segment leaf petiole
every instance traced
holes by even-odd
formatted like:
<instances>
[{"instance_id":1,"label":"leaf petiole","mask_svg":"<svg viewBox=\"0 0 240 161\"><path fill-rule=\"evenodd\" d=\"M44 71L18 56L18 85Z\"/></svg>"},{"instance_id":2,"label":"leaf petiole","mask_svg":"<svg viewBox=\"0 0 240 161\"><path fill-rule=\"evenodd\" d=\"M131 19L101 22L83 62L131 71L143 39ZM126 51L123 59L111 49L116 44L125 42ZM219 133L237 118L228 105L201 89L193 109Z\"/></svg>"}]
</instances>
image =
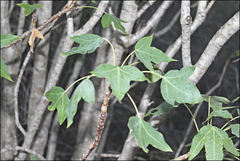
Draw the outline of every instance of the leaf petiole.
<instances>
[{"instance_id":1,"label":"leaf petiole","mask_svg":"<svg viewBox=\"0 0 240 161\"><path fill-rule=\"evenodd\" d=\"M112 44L107 38L103 38L104 40L108 42L112 49L113 59L113 65L115 66L116 65L116 61L115 50Z\"/></svg>"},{"instance_id":2,"label":"leaf petiole","mask_svg":"<svg viewBox=\"0 0 240 161\"><path fill-rule=\"evenodd\" d=\"M134 49L130 54L126 57L121 66L123 66L129 58L135 51Z\"/></svg>"},{"instance_id":3,"label":"leaf petiole","mask_svg":"<svg viewBox=\"0 0 240 161\"><path fill-rule=\"evenodd\" d=\"M221 130L225 129L223 128L225 127L231 122L239 118L240 116L237 116L233 118L226 123L222 126Z\"/></svg>"},{"instance_id":4,"label":"leaf petiole","mask_svg":"<svg viewBox=\"0 0 240 161\"><path fill-rule=\"evenodd\" d=\"M141 62L135 62L131 64L129 64L129 66L133 66Z\"/></svg>"},{"instance_id":5,"label":"leaf petiole","mask_svg":"<svg viewBox=\"0 0 240 161\"><path fill-rule=\"evenodd\" d=\"M189 108L185 103L184 105L187 109L192 117L193 121L198 132L199 132L199 129L195 118L193 114Z\"/></svg>"},{"instance_id":6,"label":"leaf petiole","mask_svg":"<svg viewBox=\"0 0 240 161\"><path fill-rule=\"evenodd\" d=\"M144 73L149 73L154 74L158 76L163 79L164 79L164 76L161 75L153 71L141 71Z\"/></svg>"},{"instance_id":7,"label":"leaf petiole","mask_svg":"<svg viewBox=\"0 0 240 161\"><path fill-rule=\"evenodd\" d=\"M88 79L94 76L92 73L91 75L85 76L80 78L75 81L70 85L69 86L64 92L66 93L70 88L78 82L84 79Z\"/></svg>"},{"instance_id":8,"label":"leaf petiole","mask_svg":"<svg viewBox=\"0 0 240 161\"><path fill-rule=\"evenodd\" d=\"M132 103L134 107L137 114L137 117L140 118L141 118L141 116L134 101L130 95L129 94L128 92L127 95Z\"/></svg>"}]
</instances>

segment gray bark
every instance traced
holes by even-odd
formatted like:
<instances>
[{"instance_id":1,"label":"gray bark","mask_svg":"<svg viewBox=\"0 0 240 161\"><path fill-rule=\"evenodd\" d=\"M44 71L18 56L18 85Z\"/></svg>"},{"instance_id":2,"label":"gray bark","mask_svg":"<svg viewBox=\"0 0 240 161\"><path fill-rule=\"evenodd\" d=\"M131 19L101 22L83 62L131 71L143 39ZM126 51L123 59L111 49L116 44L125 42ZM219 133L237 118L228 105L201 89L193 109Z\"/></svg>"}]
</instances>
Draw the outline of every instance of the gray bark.
<instances>
[{"instance_id":1,"label":"gray bark","mask_svg":"<svg viewBox=\"0 0 240 161\"><path fill-rule=\"evenodd\" d=\"M2 108L1 109L1 149L6 148L4 147L11 148L16 147L17 145L16 131L15 127L14 116L14 106L13 95L14 87L15 83L4 79L2 82L3 88L2 98L3 102L1 104ZM20 63L19 60L19 54L16 48L16 46L13 46L13 47L5 49L1 49L1 56L3 60L7 67L9 73L12 77L14 81L17 75ZM7 34L11 33L9 19L9 14L8 9L9 5L9 1L1 1L1 34ZM1 154L1 159L6 160L13 159L14 153L13 151L8 151L6 152ZM12 62L14 63L8 64L11 62ZM15 61L13 62L14 59Z\"/></svg>"},{"instance_id":2,"label":"gray bark","mask_svg":"<svg viewBox=\"0 0 240 161\"><path fill-rule=\"evenodd\" d=\"M41 97L43 94L45 86L45 82L47 74L47 65L49 48L50 34L46 34L48 35L45 35L45 40L40 42L38 46L36 48L34 54L35 55L34 60L33 74L32 85L29 103L28 112L28 117L29 123L34 118L32 118L37 111L35 110L37 105L39 104ZM40 129L35 141L33 145L33 150L40 154L43 154L44 152L45 147L47 139L47 132L50 125L49 123L45 124L43 123L42 127ZM37 9L38 20L38 24L43 24L52 14L52 1L46 1L42 2L38 2L44 6L38 10ZM45 119L45 123L46 121L47 120L51 120L51 116L48 115Z\"/></svg>"}]
</instances>

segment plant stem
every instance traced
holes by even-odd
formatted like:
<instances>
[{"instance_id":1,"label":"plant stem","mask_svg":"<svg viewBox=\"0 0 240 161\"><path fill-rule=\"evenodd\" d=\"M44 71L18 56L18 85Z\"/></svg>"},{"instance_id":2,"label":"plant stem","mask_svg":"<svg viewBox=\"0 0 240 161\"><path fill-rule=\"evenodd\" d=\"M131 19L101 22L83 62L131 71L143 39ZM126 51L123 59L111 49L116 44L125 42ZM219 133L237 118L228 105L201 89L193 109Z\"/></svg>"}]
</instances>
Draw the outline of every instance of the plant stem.
<instances>
[{"instance_id":1,"label":"plant stem","mask_svg":"<svg viewBox=\"0 0 240 161\"><path fill-rule=\"evenodd\" d=\"M141 118L140 114L134 101L130 95L129 94L128 92L127 95L132 103L134 107L137 114L137 117Z\"/></svg>"},{"instance_id":2,"label":"plant stem","mask_svg":"<svg viewBox=\"0 0 240 161\"><path fill-rule=\"evenodd\" d=\"M223 107L222 110L225 110L235 108L239 106L231 106L229 107Z\"/></svg>"},{"instance_id":3,"label":"plant stem","mask_svg":"<svg viewBox=\"0 0 240 161\"><path fill-rule=\"evenodd\" d=\"M235 117L230 120L225 124L222 126L221 130L225 129L223 128L225 127L231 122L239 118L240 116L237 116Z\"/></svg>"},{"instance_id":4,"label":"plant stem","mask_svg":"<svg viewBox=\"0 0 240 161\"><path fill-rule=\"evenodd\" d=\"M80 8L78 9L83 8L90 8L95 9L101 11L106 14L108 14L108 13L96 7L92 6L79 6L76 8Z\"/></svg>"},{"instance_id":5,"label":"plant stem","mask_svg":"<svg viewBox=\"0 0 240 161\"><path fill-rule=\"evenodd\" d=\"M88 79L92 77L93 76L95 75L87 75L89 76L85 76L80 78L75 81L70 85L69 86L64 92L66 93L73 85L82 80L88 78Z\"/></svg>"},{"instance_id":6,"label":"plant stem","mask_svg":"<svg viewBox=\"0 0 240 161\"><path fill-rule=\"evenodd\" d=\"M208 99L208 117L210 114L210 103L211 99L209 98L212 96L209 96ZM210 122L211 119L208 120L208 124L209 126Z\"/></svg>"},{"instance_id":7,"label":"plant stem","mask_svg":"<svg viewBox=\"0 0 240 161\"><path fill-rule=\"evenodd\" d=\"M135 65L141 62L135 62L133 63L128 65L131 66Z\"/></svg>"},{"instance_id":8,"label":"plant stem","mask_svg":"<svg viewBox=\"0 0 240 161\"><path fill-rule=\"evenodd\" d=\"M199 132L199 129L197 123L193 114L189 108L186 104L184 104L187 109L192 117L193 121L198 132Z\"/></svg>"},{"instance_id":9,"label":"plant stem","mask_svg":"<svg viewBox=\"0 0 240 161\"><path fill-rule=\"evenodd\" d=\"M103 39L109 43L112 49L113 59L113 65L116 65L116 61L115 50L112 44L108 39L104 38Z\"/></svg>"},{"instance_id":10,"label":"plant stem","mask_svg":"<svg viewBox=\"0 0 240 161\"><path fill-rule=\"evenodd\" d=\"M144 73L151 73L156 75L163 79L164 79L164 76L161 75L153 71L141 71Z\"/></svg>"},{"instance_id":11,"label":"plant stem","mask_svg":"<svg viewBox=\"0 0 240 161\"><path fill-rule=\"evenodd\" d=\"M126 57L121 66L123 66L131 55L136 51L134 50Z\"/></svg>"}]
</instances>

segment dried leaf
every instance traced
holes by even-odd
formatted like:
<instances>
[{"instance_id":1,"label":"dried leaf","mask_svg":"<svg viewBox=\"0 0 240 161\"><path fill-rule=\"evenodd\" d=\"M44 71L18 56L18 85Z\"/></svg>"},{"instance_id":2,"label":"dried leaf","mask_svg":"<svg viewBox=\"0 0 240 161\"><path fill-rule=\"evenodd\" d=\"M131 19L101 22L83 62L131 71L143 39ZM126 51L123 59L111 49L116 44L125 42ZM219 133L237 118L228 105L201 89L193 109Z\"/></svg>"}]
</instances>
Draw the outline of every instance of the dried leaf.
<instances>
[{"instance_id":1,"label":"dried leaf","mask_svg":"<svg viewBox=\"0 0 240 161\"><path fill-rule=\"evenodd\" d=\"M44 36L43 35L38 29L35 28L33 29L28 42L30 47L30 51L33 52L34 44L34 42L36 38L40 38L40 39L44 40Z\"/></svg>"}]
</instances>

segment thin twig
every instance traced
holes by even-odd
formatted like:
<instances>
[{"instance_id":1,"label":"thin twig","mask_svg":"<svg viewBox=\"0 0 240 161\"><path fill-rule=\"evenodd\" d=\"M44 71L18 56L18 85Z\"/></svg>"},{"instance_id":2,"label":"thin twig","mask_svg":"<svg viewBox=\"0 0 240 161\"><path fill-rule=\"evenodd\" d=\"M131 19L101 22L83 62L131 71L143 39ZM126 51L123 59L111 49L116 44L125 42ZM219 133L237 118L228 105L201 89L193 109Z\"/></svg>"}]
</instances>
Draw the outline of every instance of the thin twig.
<instances>
[{"instance_id":1,"label":"thin twig","mask_svg":"<svg viewBox=\"0 0 240 161\"><path fill-rule=\"evenodd\" d=\"M100 153L96 154L96 156L107 158L119 158L120 154L116 154L104 153L98 154Z\"/></svg>"},{"instance_id":2,"label":"thin twig","mask_svg":"<svg viewBox=\"0 0 240 161\"><path fill-rule=\"evenodd\" d=\"M20 151L24 151L35 156L39 159L44 160L46 160L42 155L30 149L25 149L22 147L17 146L16 148L4 148L1 150L1 154L2 153L9 151L16 151L14 150Z\"/></svg>"},{"instance_id":3,"label":"thin twig","mask_svg":"<svg viewBox=\"0 0 240 161\"><path fill-rule=\"evenodd\" d=\"M208 13L212 7L216 0L211 0L207 6L207 7L205 11L206 14L208 14Z\"/></svg>"},{"instance_id":4,"label":"thin twig","mask_svg":"<svg viewBox=\"0 0 240 161\"><path fill-rule=\"evenodd\" d=\"M173 161L179 161L187 159L189 156L189 152L187 152L187 153L178 157L173 159Z\"/></svg>"},{"instance_id":5,"label":"thin twig","mask_svg":"<svg viewBox=\"0 0 240 161\"><path fill-rule=\"evenodd\" d=\"M80 159L83 161L85 161L87 158L91 153L97 146L100 140L101 136L104 126L104 121L107 114L108 103L110 98L111 92L109 88L107 92L106 91L105 97L103 103L101 107L101 111L100 120L98 124L97 132L95 138L95 139L92 145L89 149L87 153Z\"/></svg>"},{"instance_id":6,"label":"thin twig","mask_svg":"<svg viewBox=\"0 0 240 161\"><path fill-rule=\"evenodd\" d=\"M19 119L18 104L18 96L19 88L22 78L24 72L27 65L29 61L31 56L31 52L29 51L27 54L26 58L24 60L22 67L21 66L20 72L17 79L16 85L14 89L14 106L15 118L15 122L17 127L25 137L26 133L26 132L20 123Z\"/></svg>"},{"instance_id":7,"label":"thin twig","mask_svg":"<svg viewBox=\"0 0 240 161\"><path fill-rule=\"evenodd\" d=\"M180 13L180 9L174 16L168 25L164 27L164 28L160 30L155 33L154 34L155 37L157 37L161 36L165 34L170 30L171 30L171 29L174 25L178 19L180 15L181 11ZM198 2L196 2L189 7L194 8L197 6Z\"/></svg>"},{"instance_id":8,"label":"thin twig","mask_svg":"<svg viewBox=\"0 0 240 161\"><path fill-rule=\"evenodd\" d=\"M67 7L67 3L63 8L63 9L58 12L58 13L54 15L50 18L47 21L37 28L40 31L45 28L45 27L56 19L60 18L62 15L72 10L73 10L73 6L71 4L70 7ZM5 47L2 48L8 48L21 41L23 40L21 39L23 39L31 34L31 30L27 31L20 36L21 38L15 41L9 45ZM73 0L75 1L77 0Z\"/></svg>"},{"instance_id":9,"label":"thin twig","mask_svg":"<svg viewBox=\"0 0 240 161\"><path fill-rule=\"evenodd\" d=\"M137 14L137 18L140 18L141 17L144 12L145 14L145 12L149 7L153 5L154 2L155 4L155 1L149 1L143 6L142 6L141 10L140 8Z\"/></svg>"}]
</instances>

